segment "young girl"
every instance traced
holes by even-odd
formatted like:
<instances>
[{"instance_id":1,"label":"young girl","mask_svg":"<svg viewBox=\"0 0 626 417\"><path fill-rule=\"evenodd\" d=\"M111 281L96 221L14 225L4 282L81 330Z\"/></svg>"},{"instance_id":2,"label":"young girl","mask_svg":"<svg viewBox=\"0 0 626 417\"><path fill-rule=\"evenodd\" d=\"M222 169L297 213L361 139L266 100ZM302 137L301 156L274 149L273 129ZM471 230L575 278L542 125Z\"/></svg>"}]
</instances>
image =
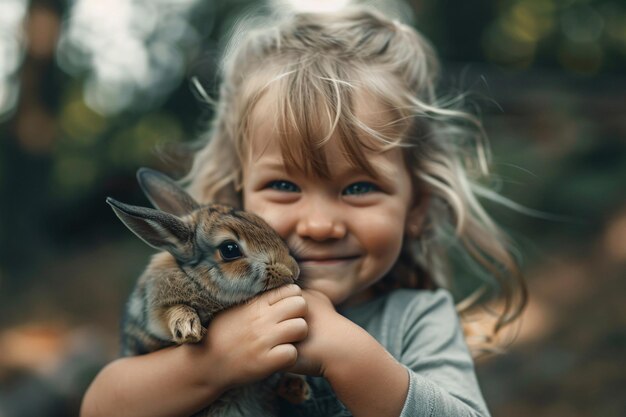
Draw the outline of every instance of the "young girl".
<instances>
[{"instance_id":1,"label":"young girl","mask_svg":"<svg viewBox=\"0 0 626 417\"><path fill-rule=\"evenodd\" d=\"M337 14L297 14L268 29L252 31L231 50L225 62L222 87L214 125L205 147L198 152L188 178L190 191L200 201L229 203L260 215L286 240L301 266L302 289L289 285L263 294L249 303L221 312L209 325L203 343L169 348L142 356L119 359L102 369L85 396L81 416L187 416L205 407L230 388L262 379L279 370L309 375L312 397L298 405L281 402L281 415L342 416L488 416L450 291L467 277L444 275L444 249L456 241L492 278L482 288L498 291L504 303L493 333L518 316L525 302L525 290L504 238L477 201L477 194L498 197L469 181L486 174L485 149L480 140L480 125L471 116L442 104L435 95L436 62L429 44L411 28L366 9L351 9ZM481 291L473 301L484 302L491 291ZM475 125L473 135L465 125Z\"/></svg>"}]
</instances>

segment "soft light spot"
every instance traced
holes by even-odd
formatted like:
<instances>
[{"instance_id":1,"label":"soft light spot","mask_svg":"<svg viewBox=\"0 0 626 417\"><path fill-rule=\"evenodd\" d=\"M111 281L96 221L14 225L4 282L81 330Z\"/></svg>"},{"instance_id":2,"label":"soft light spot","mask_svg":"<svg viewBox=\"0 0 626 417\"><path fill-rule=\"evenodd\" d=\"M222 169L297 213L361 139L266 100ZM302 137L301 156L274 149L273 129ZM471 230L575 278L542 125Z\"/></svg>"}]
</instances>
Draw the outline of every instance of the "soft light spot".
<instances>
[{"instance_id":1,"label":"soft light spot","mask_svg":"<svg viewBox=\"0 0 626 417\"><path fill-rule=\"evenodd\" d=\"M603 245L609 258L616 262L622 262L626 261L626 211L625 211L610 221L603 237Z\"/></svg>"}]
</instances>

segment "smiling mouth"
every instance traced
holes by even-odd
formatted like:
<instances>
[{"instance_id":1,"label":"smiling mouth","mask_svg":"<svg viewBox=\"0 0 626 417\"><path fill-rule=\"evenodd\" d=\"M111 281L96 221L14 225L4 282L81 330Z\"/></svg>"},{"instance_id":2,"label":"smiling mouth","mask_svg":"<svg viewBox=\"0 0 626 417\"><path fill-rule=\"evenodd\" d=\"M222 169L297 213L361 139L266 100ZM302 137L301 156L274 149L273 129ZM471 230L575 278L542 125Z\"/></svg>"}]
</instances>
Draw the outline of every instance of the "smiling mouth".
<instances>
[{"instance_id":1,"label":"smiling mouth","mask_svg":"<svg viewBox=\"0 0 626 417\"><path fill-rule=\"evenodd\" d=\"M303 266L324 265L330 265L349 262L360 258L359 254L354 256L350 256L333 258L304 258L298 259L298 263Z\"/></svg>"}]
</instances>

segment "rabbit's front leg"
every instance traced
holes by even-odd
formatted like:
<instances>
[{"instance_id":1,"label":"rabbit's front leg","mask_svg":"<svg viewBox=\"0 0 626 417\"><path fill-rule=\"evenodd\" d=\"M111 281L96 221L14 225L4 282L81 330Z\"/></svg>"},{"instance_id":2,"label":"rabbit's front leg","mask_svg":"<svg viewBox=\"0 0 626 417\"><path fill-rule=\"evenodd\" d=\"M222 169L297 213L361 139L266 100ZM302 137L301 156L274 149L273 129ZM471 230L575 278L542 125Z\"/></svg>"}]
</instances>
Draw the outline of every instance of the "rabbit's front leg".
<instances>
[{"instance_id":1,"label":"rabbit's front leg","mask_svg":"<svg viewBox=\"0 0 626 417\"><path fill-rule=\"evenodd\" d=\"M188 343L196 343L200 341L207 330L202 327L200 319L196 311L191 306L181 304L167 308L164 313L164 317L172 336L172 340L177 344Z\"/></svg>"}]
</instances>

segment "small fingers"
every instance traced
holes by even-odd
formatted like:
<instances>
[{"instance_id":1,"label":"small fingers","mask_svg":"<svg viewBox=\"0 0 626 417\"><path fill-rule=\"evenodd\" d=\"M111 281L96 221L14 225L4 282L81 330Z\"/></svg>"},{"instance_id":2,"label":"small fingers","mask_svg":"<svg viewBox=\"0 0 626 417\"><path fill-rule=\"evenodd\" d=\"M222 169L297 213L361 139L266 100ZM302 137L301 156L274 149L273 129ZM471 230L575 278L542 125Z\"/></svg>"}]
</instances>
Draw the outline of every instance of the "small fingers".
<instances>
[{"instance_id":1,"label":"small fingers","mask_svg":"<svg viewBox=\"0 0 626 417\"><path fill-rule=\"evenodd\" d=\"M267 292L262 295L261 298L267 301L268 305L272 305L286 298L294 296L302 295L302 291L300 287L294 284L290 284L288 285L282 286Z\"/></svg>"},{"instance_id":2,"label":"small fingers","mask_svg":"<svg viewBox=\"0 0 626 417\"><path fill-rule=\"evenodd\" d=\"M293 296L282 299L270 306L269 312L273 318L275 323L279 323L283 321L299 317L305 317L308 310L308 305L306 299L301 296Z\"/></svg>"},{"instance_id":3,"label":"small fingers","mask_svg":"<svg viewBox=\"0 0 626 417\"><path fill-rule=\"evenodd\" d=\"M270 344L278 345L288 343L295 343L304 340L308 334L308 323L302 318L294 318L292 319L286 320L278 324L274 339L269 341Z\"/></svg>"},{"instance_id":4,"label":"small fingers","mask_svg":"<svg viewBox=\"0 0 626 417\"><path fill-rule=\"evenodd\" d=\"M292 344L281 344L276 346L269 351L267 355L268 362L270 366L272 373L295 365L297 361L298 355L296 347Z\"/></svg>"}]
</instances>

